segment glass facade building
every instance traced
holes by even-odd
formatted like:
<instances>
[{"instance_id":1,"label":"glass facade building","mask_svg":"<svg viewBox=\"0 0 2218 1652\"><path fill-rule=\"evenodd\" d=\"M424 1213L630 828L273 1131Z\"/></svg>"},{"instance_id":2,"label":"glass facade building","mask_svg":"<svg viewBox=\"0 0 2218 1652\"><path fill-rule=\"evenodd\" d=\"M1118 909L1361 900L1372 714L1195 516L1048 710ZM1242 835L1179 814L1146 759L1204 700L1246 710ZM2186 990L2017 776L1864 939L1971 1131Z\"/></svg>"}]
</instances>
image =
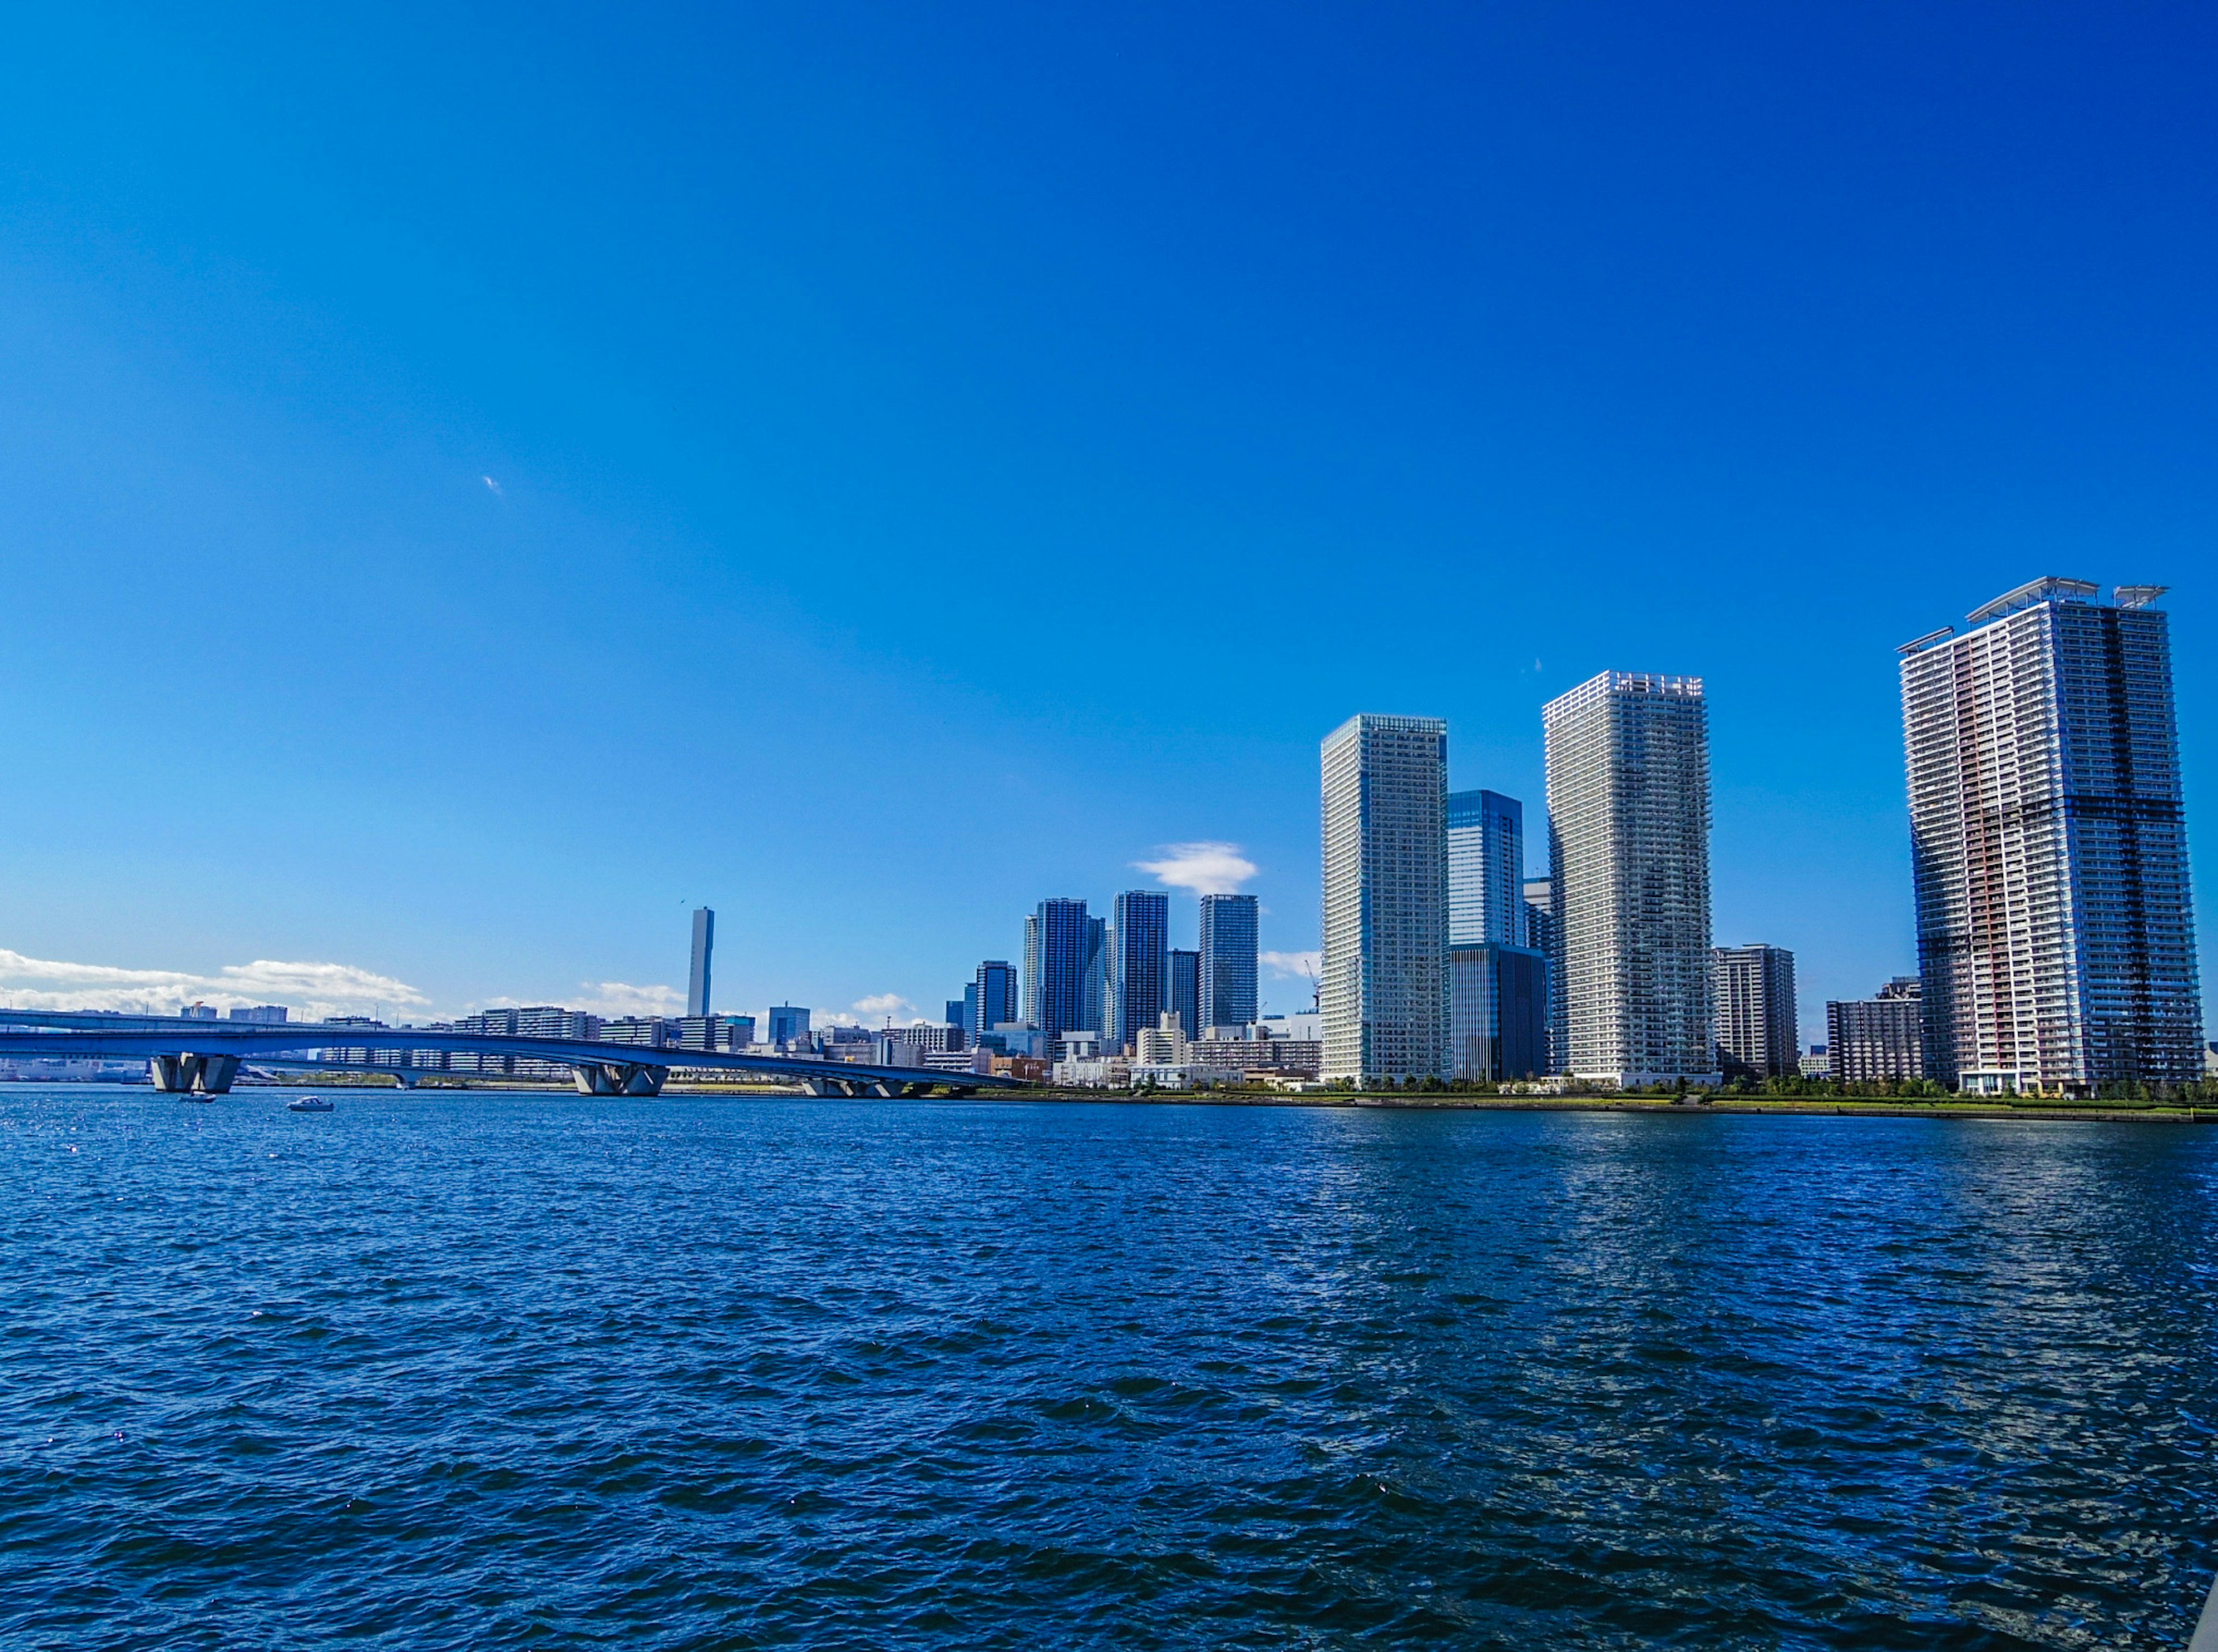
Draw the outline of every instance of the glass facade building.
<instances>
[{"instance_id":1,"label":"glass facade building","mask_svg":"<svg viewBox=\"0 0 2218 1652\"><path fill-rule=\"evenodd\" d=\"M2107 602L2090 582L2046 577L1973 610L1961 634L1948 627L1904 647L1900 669L1927 1074L1955 1088L1983 1093L2086 1094L2103 1084L2190 1081L2201 1077L2201 1014L2166 616L2153 605L2162 587L2118 586Z\"/></svg>"},{"instance_id":2,"label":"glass facade building","mask_svg":"<svg viewBox=\"0 0 2218 1652\"><path fill-rule=\"evenodd\" d=\"M1521 801L1490 790L1479 789L1449 794L1447 805L1449 882L1449 943L1453 947L1491 944L1525 945L1523 915L1523 812Z\"/></svg>"},{"instance_id":3,"label":"glass facade building","mask_svg":"<svg viewBox=\"0 0 2218 1652\"><path fill-rule=\"evenodd\" d=\"M1259 932L1257 897L1243 894L1207 894L1199 900L1199 1007L1204 1027L1241 1027L1255 1023L1260 1014L1258 979Z\"/></svg>"},{"instance_id":4,"label":"glass facade building","mask_svg":"<svg viewBox=\"0 0 2218 1652\"><path fill-rule=\"evenodd\" d=\"M1555 952L1551 1013L1563 1069L1579 1076L1632 1086L1716 1077L1713 1005L1708 847L1709 795L1706 700L1701 678L1607 671L1543 708Z\"/></svg>"},{"instance_id":5,"label":"glass facade building","mask_svg":"<svg viewBox=\"0 0 2218 1652\"><path fill-rule=\"evenodd\" d=\"M1168 953L1166 1012L1176 1014L1183 1036L1191 1041L1199 1036L1200 1029L1200 952L1174 949Z\"/></svg>"},{"instance_id":6,"label":"glass facade building","mask_svg":"<svg viewBox=\"0 0 2218 1652\"><path fill-rule=\"evenodd\" d=\"M1360 715L1324 739L1321 751L1323 870L1322 1007L1325 1078L1366 1083L1447 1077L1450 1074L1446 809L1447 726L1440 719Z\"/></svg>"},{"instance_id":7,"label":"glass facade building","mask_svg":"<svg viewBox=\"0 0 2218 1652\"><path fill-rule=\"evenodd\" d=\"M1548 1072L1546 1030L1546 965L1541 955L1531 948L1492 944L1450 949L1452 1076L1459 1080L1495 1081L1538 1077Z\"/></svg>"}]
</instances>

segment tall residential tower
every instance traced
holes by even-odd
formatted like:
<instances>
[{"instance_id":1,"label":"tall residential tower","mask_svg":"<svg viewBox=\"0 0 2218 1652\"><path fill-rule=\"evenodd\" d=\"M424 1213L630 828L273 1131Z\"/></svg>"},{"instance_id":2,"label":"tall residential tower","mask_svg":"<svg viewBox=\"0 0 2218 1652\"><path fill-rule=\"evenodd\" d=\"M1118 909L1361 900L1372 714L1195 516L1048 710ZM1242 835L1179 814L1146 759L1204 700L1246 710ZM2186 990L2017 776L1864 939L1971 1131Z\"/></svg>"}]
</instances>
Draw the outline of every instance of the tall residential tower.
<instances>
[{"instance_id":1,"label":"tall residential tower","mask_svg":"<svg viewBox=\"0 0 2218 1652\"><path fill-rule=\"evenodd\" d=\"M1199 1013L1204 1027L1242 1027L1255 1022L1260 1013L1258 993L1259 931L1257 896L1220 893L1201 896L1199 903Z\"/></svg>"},{"instance_id":2,"label":"tall residential tower","mask_svg":"<svg viewBox=\"0 0 2218 1652\"><path fill-rule=\"evenodd\" d=\"M1706 702L1699 678L1605 671L1543 708L1556 968L1551 974L1556 1055L1568 1073L1630 1086L1714 1077L1708 841L1709 798Z\"/></svg>"},{"instance_id":3,"label":"tall residential tower","mask_svg":"<svg viewBox=\"0 0 2218 1652\"><path fill-rule=\"evenodd\" d=\"M1323 886L1322 1005L1325 1048L1323 1076L1365 1083L1449 1076L1449 987L1447 973L1447 724L1439 719L1360 715L1336 729L1322 745Z\"/></svg>"},{"instance_id":4,"label":"tall residential tower","mask_svg":"<svg viewBox=\"0 0 2218 1652\"><path fill-rule=\"evenodd\" d=\"M2165 615L2153 605L2163 587L2120 585L2106 603L2093 583L2052 577L2033 581L1973 611L1962 634L1946 627L1902 648L1901 675L1927 1074L1948 1085L1981 1093L2084 1094L2105 1083L2192 1081L2202 1075L2201 1013Z\"/></svg>"}]
</instances>

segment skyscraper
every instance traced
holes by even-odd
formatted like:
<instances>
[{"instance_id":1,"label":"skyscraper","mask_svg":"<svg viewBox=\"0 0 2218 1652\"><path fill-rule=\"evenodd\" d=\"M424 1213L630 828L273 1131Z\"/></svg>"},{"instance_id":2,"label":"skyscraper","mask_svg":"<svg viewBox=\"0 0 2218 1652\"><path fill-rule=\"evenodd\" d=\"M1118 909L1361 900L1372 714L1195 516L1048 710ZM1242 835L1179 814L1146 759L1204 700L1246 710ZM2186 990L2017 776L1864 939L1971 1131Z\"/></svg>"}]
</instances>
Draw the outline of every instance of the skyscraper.
<instances>
[{"instance_id":1,"label":"skyscraper","mask_svg":"<svg viewBox=\"0 0 2218 1652\"><path fill-rule=\"evenodd\" d=\"M1525 946L1522 906L1523 851L1522 805L1518 801L1486 789L1451 793L1447 799L1450 945L1473 946L1491 943Z\"/></svg>"},{"instance_id":2,"label":"skyscraper","mask_svg":"<svg viewBox=\"0 0 2218 1652\"><path fill-rule=\"evenodd\" d=\"M1551 990L1561 1063L1571 1073L1631 1086L1715 1076L1708 859L1709 796L1706 703L1701 678L1607 671L1551 702L1543 710L1551 843L1551 890L1558 962Z\"/></svg>"},{"instance_id":3,"label":"skyscraper","mask_svg":"<svg viewBox=\"0 0 2218 1652\"><path fill-rule=\"evenodd\" d=\"M710 969L715 915L713 910L705 907L693 910L691 946L686 1015L697 1018L709 1015Z\"/></svg>"},{"instance_id":4,"label":"skyscraper","mask_svg":"<svg viewBox=\"0 0 2218 1652\"><path fill-rule=\"evenodd\" d=\"M1040 902L1031 923L1037 937L1038 1009L1030 1018L1051 1038L1075 1030L1099 1030L1097 989L1094 984L1099 971L1100 924L1089 915L1084 899L1050 899Z\"/></svg>"},{"instance_id":5,"label":"skyscraper","mask_svg":"<svg viewBox=\"0 0 2218 1652\"><path fill-rule=\"evenodd\" d=\"M1016 973L1006 961L987 960L978 966L968 996L976 1005L974 1022L968 1030L974 1036L992 1031L995 1027L1019 1020Z\"/></svg>"},{"instance_id":6,"label":"skyscraper","mask_svg":"<svg viewBox=\"0 0 2218 1652\"><path fill-rule=\"evenodd\" d=\"M2201 1075L2201 1014L2165 615L2153 605L2163 586L2118 586L2106 603L2095 584L2053 577L2035 580L1973 610L1961 635L1947 627L1903 647L1901 675L1927 1074L1976 1093L2084 1094L2107 1082L2194 1080Z\"/></svg>"},{"instance_id":7,"label":"skyscraper","mask_svg":"<svg viewBox=\"0 0 2218 1652\"><path fill-rule=\"evenodd\" d=\"M1447 972L1447 725L1439 719L1359 715L1329 735L1321 747L1323 870L1322 1002L1325 1049L1323 1077L1365 1082L1448 1076L1449 985Z\"/></svg>"},{"instance_id":8,"label":"skyscraper","mask_svg":"<svg viewBox=\"0 0 2218 1652\"><path fill-rule=\"evenodd\" d=\"M1764 1078L1797 1074L1800 1055L1794 954L1787 950L1760 944L1713 950L1713 987L1717 1063L1727 1076Z\"/></svg>"},{"instance_id":9,"label":"skyscraper","mask_svg":"<svg viewBox=\"0 0 2218 1652\"><path fill-rule=\"evenodd\" d=\"M1257 897L1245 894L1221 894L1203 895L1199 902L1199 1013L1204 1027L1242 1027L1255 1022L1259 1015L1258 983L1259 935Z\"/></svg>"},{"instance_id":10,"label":"skyscraper","mask_svg":"<svg viewBox=\"0 0 2218 1652\"><path fill-rule=\"evenodd\" d=\"M1172 949L1168 955L1166 1011L1176 1014L1184 1036L1190 1040L1200 1036L1199 952Z\"/></svg>"},{"instance_id":11,"label":"skyscraper","mask_svg":"<svg viewBox=\"0 0 2218 1652\"><path fill-rule=\"evenodd\" d=\"M1155 1028L1167 1005L1168 902L1165 892L1140 890L1121 893L1114 898L1112 928L1111 999L1112 1012L1101 1028L1113 1051L1130 1049L1143 1030Z\"/></svg>"},{"instance_id":12,"label":"skyscraper","mask_svg":"<svg viewBox=\"0 0 2218 1652\"><path fill-rule=\"evenodd\" d=\"M1025 916L1022 953L1021 1000L1022 1018L1035 1026L1041 1025L1040 962L1038 920L1037 913Z\"/></svg>"}]
</instances>

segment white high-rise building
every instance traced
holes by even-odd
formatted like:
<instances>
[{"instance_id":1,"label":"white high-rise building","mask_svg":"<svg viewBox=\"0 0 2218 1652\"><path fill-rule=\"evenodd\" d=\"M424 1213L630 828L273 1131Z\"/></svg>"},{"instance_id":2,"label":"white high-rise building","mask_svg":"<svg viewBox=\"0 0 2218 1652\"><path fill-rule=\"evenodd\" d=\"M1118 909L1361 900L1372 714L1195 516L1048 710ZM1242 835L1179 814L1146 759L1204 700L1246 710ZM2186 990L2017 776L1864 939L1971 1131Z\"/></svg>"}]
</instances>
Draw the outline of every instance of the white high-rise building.
<instances>
[{"instance_id":1,"label":"white high-rise building","mask_svg":"<svg viewBox=\"0 0 2218 1652\"><path fill-rule=\"evenodd\" d=\"M1719 1079L1713 1038L1708 841L1709 785L1704 685L1699 678L1606 671L1550 702L1543 710L1556 968L1551 972L1557 1057L1571 1074L1630 1086Z\"/></svg>"},{"instance_id":2,"label":"white high-rise building","mask_svg":"<svg viewBox=\"0 0 2218 1652\"><path fill-rule=\"evenodd\" d=\"M1323 1077L1366 1083L1448 1076L1449 981L1447 970L1447 727L1443 720L1360 715L1335 731L1322 746L1323 882L1322 1009L1324 1030Z\"/></svg>"},{"instance_id":3,"label":"white high-rise building","mask_svg":"<svg viewBox=\"0 0 2218 1652\"><path fill-rule=\"evenodd\" d=\"M2047 577L1974 609L1962 634L1945 628L1903 647L1901 671L1927 1075L1967 1092L2081 1094L2110 1083L2192 1082L2201 1075L2201 1013L2165 616L2153 605L2163 587L2118 586L2108 603L2090 582Z\"/></svg>"}]
</instances>

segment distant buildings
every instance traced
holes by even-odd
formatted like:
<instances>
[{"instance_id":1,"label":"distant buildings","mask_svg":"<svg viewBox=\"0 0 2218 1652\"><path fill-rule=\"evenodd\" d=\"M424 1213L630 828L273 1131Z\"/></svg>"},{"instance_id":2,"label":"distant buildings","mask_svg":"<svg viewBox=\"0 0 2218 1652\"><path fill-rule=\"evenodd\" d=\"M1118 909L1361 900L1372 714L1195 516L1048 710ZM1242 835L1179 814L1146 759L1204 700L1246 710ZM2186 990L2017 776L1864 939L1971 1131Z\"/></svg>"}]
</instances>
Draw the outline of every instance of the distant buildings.
<instances>
[{"instance_id":1,"label":"distant buildings","mask_svg":"<svg viewBox=\"0 0 2218 1652\"><path fill-rule=\"evenodd\" d=\"M1706 706L1701 678L1607 671L1545 706L1543 718L1551 837L1551 889L1559 968L1552 972L1553 1022L1561 1036L1563 1065L1578 1077L1629 1086L1716 1078L1712 1006L1708 847L1709 795Z\"/></svg>"},{"instance_id":2,"label":"distant buildings","mask_svg":"<svg viewBox=\"0 0 2218 1652\"><path fill-rule=\"evenodd\" d=\"M1800 1071L1800 1051L1794 954L1783 948L1756 944L1714 949L1713 974L1716 1062L1726 1077L1762 1079L1797 1075Z\"/></svg>"},{"instance_id":3,"label":"distant buildings","mask_svg":"<svg viewBox=\"0 0 2218 1652\"><path fill-rule=\"evenodd\" d=\"M808 1007L783 1005L770 1007L767 1012L767 1042L774 1049L783 1049L790 1045L806 1043L809 1037L811 1010Z\"/></svg>"},{"instance_id":4,"label":"distant buildings","mask_svg":"<svg viewBox=\"0 0 2218 1652\"><path fill-rule=\"evenodd\" d=\"M965 995L966 1030L974 1039L1001 1025L1019 1020L1018 981L1017 974L1006 961L987 960L980 963Z\"/></svg>"},{"instance_id":5,"label":"distant buildings","mask_svg":"<svg viewBox=\"0 0 2218 1652\"><path fill-rule=\"evenodd\" d=\"M253 1024L287 1024L288 1012L286 1005L266 1005L233 1007L228 1012L230 1020Z\"/></svg>"},{"instance_id":6,"label":"distant buildings","mask_svg":"<svg viewBox=\"0 0 2218 1652\"><path fill-rule=\"evenodd\" d=\"M715 915L713 910L704 907L693 911L686 1015L697 1018L710 1015L710 972Z\"/></svg>"},{"instance_id":7,"label":"distant buildings","mask_svg":"<svg viewBox=\"0 0 2218 1652\"><path fill-rule=\"evenodd\" d=\"M1255 1021L1259 1012L1258 983L1259 936L1257 897L1244 894L1218 894L1201 896L1199 906L1199 1018L1204 1028L1242 1026Z\"/></svg>"},{"instance_id":8,"label":"distant buildings","mask_svg":"<svg viewBox=\"0 0 2218 1652\"><path fill-rule=\"evenodd\" d=\"M1920 981L1917 976L1894 977L1872 1000L1831 1001L1826 1005L1828 1076L1843 1082L1902 1082L1924 1078Z\"/></svg>"},{"instance_id":9,"label":"distant buildings","mask_svg":"<svg viewBox=\"0 0 2218 1652\"><path fill-rule=\"evenodd\" d=\"M1447 724L1439 719L1359 715L1326 738L1321 749L1323 868L1322 1006L1324 1018L1324 1077L1366 1083L1445 1077L1448 1074L1447 874L1446 826Z\"/></svg>"},{"instance_id":10,"label":"distant buildings","mask_svg":"<svg viewBox=\"0 0 2218 1652\"><path fill-rule=\"evenodd\" d=\"M2152 1080L2187 1083L2200 1076L2202 1037L2166 616L2153 605L2163 587L2119 585L2107 603L2089 582L2045 577L1974 609L1962 635L1945 628L1904 647L1900 667L1927 1072L1947 1085L1975 1093L2084 1094L2103 1084Z\"/></svg>"},{"instance_id":11,"label":"distant buildings","mask_svg":"<svg viewBox=\"0 0 2218 1652\"><path fill-rule=\"evenodd\" d=\"M1489 789L1451 793L1447 798L1447 832L1448 866L1448 940L1452 948L1490 944L1527 946L1523 908L1523 814L1521 802Z\"/></svg>"}]
</instances>

